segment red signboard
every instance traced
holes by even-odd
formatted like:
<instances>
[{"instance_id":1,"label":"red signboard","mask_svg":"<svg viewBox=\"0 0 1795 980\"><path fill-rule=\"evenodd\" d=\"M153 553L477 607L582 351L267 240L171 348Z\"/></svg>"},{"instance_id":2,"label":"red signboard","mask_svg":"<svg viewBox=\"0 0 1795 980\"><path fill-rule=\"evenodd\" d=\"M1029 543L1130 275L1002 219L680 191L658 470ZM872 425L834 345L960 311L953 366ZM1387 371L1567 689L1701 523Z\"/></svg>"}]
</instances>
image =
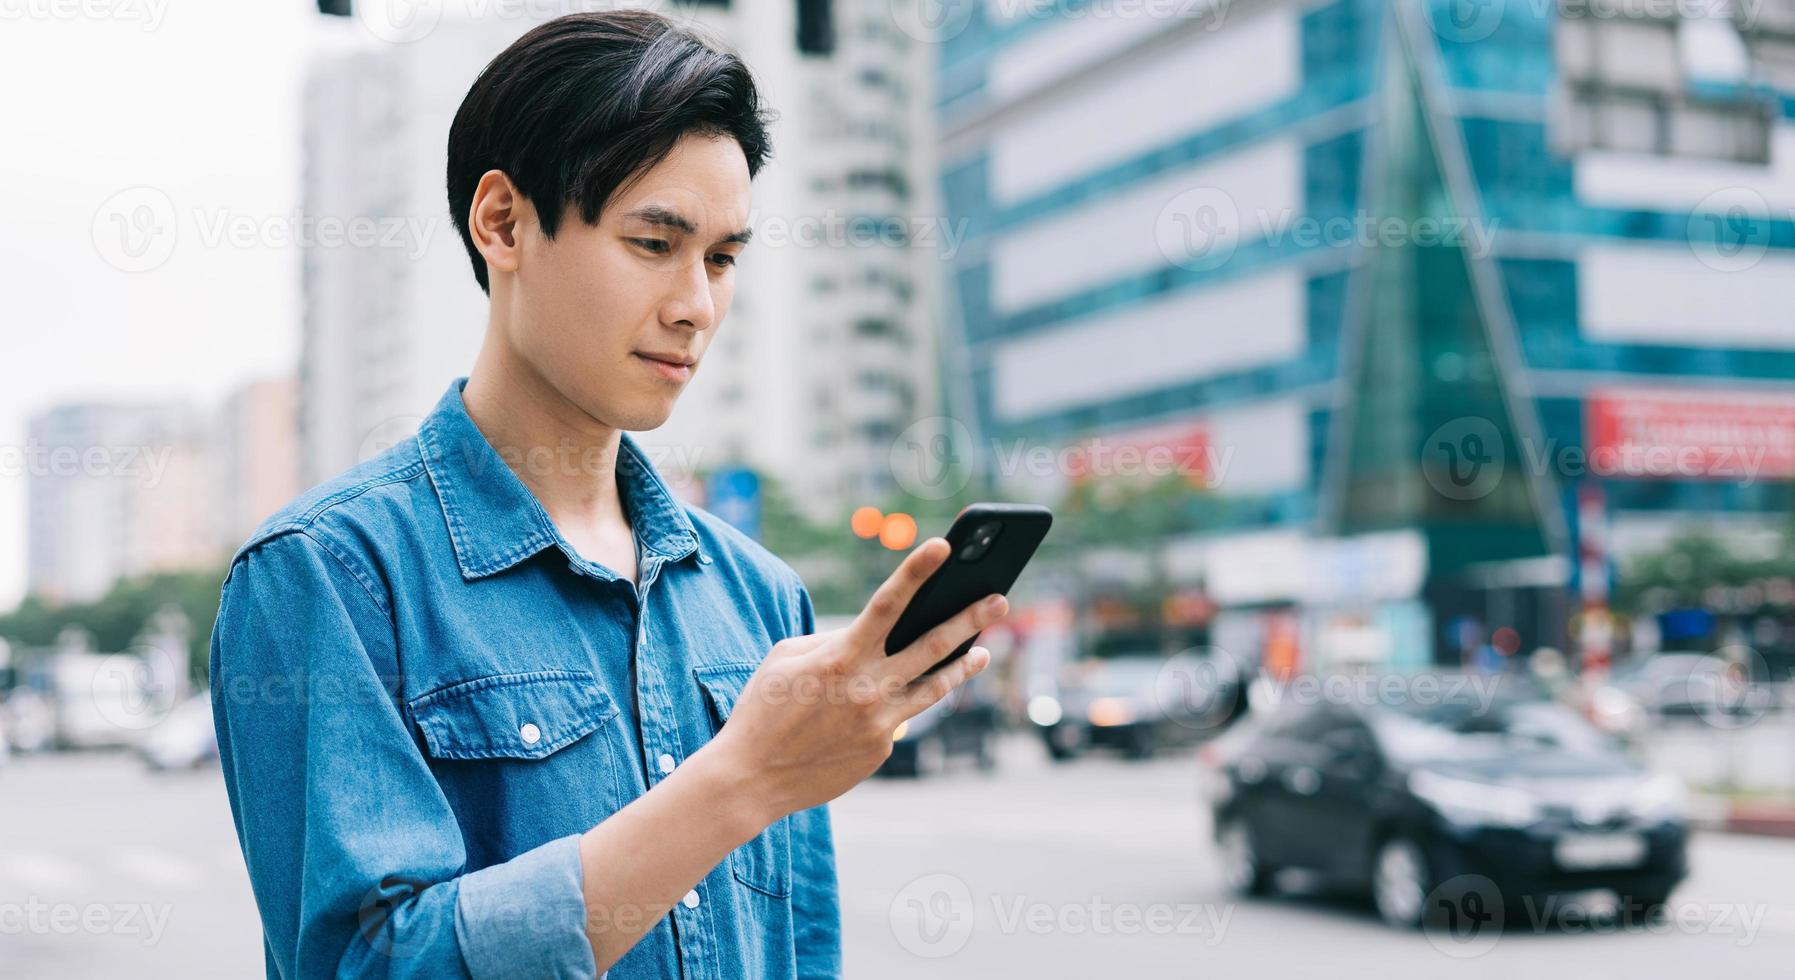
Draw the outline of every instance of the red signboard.
<instances>
[{"instance_id":1,"label":"red signboard","mask_svg":"<svg viewBox=\"0 0 1795 980\"><path fill-rule=\"evenodd\" d=\"M1606 389L1593 392L1586 403L1586 448L1589 471L1597 475L1659 479L1773 480L1795 478L1795 394L1771 394L1633 389Z\"/></svg>"},{"instance_id":2,"label":"red signboard","mask_svg":"<svg viewBox=\"0 0 1795 980\"><path fill-rule=\"evenodd\" d=\"M1186 423L1087 438L1066 448L1065 461L1069 476L1074 483L1080 483L1093 477L1143 481L1177 474L1196 487L1212 486L1212 447L1207 425Z\"/></svg>"}]
</instances>

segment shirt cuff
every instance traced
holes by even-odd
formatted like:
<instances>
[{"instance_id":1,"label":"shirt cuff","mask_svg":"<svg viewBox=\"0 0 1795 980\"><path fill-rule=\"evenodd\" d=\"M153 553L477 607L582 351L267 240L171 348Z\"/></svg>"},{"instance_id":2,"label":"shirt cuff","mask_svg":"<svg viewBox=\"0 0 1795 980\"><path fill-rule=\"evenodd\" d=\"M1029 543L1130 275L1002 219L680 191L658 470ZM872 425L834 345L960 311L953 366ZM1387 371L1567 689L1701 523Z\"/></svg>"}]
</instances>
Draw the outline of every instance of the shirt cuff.
<instances>
[{"instance_id":1,"label":"shirt cuff","mask_svg":"<svg viewBox=\"0 0 1795 980\"><path fill-rule=\"evenodd\" d=\"M575 833L548 842L506 861L461 876L454 923L464 961L473 980L508 980L539 977L592 980L597 974L586 926L580 842L583 835Z\"/></svg>"}]
</instances>

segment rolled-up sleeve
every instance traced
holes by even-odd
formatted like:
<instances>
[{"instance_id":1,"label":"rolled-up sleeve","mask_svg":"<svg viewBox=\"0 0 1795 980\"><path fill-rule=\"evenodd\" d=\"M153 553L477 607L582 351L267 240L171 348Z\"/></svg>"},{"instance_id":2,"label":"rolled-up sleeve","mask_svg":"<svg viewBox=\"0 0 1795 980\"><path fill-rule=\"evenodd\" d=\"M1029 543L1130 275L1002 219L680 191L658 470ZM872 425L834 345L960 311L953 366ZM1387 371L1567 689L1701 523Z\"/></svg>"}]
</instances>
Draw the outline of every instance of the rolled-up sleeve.
<instances>
[{"instance_id":1,"label":"rolled-up sleeve","mask_svg":"<svg viewBox=\"0 0 1795 980\"><path fill-rule=\"evenodd\" d=\"M214 720L227 792L263 926L268 962L287 980L354 977L591 978L597 976L586 929L578 834L552 839L501 863L469 872L460 827L401 713L393 620L376 579L343 549L300 528L267 538L239 555L225 581L209 656Z\"/></svg>"}]
</instances>

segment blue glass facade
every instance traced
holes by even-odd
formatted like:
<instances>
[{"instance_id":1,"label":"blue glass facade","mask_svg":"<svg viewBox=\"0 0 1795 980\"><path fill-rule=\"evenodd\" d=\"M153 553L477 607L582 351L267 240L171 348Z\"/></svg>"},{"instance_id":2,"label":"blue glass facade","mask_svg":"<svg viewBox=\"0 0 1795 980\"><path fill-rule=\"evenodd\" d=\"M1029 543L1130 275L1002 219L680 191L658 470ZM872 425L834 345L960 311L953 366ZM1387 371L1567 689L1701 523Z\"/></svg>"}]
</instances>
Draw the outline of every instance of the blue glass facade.
<instances>
[{"instance_id":1,"label":"blue glass facade","mask_svg":"<svg viewBox=\"0 0 1795 980\"><path fill-rule=\"evenodd\" d=\"M1373 0L1342 0L1300 13L1300 82L1285 97L1001 205L993 199L991 154L976 148L950 161L941 181L950 220L967 222L967 246L952 271L966 341L973 354L972 379L979 425L989 438L1069 443L1087 433L1146 424L1284 394L1350 391L1340 378L1353 272L1364 267L1364 257L1333 245L1244 239L1229 261L1217 268L1189 269L1170 262L1031 306L999 312L993 302L991 240L1027 234L1039 222L1123 192L1157 176L1274 137L1299 139L1303 146L1302 202L1307 216L1320 221L1363 213L1371 135L1379 124L1377 95L1390 38L1391 5ZM1429 32L1416 49L1434 70L1422 74L1445 87L1429 105L1446 107L1493 244L1492 265L1527 375L1551 375L1553 385L1528 384L1542 437L1560 446L1581 448L1585 434L1580 385L1624 383L1669 386L1722 378L1795 385L1795 344L1768 350L1718 347L1692 336L1689 342L1620 343L1591 339L1579 325L1578 251L1591 243L1738 244L1739 230L1686 210L1621 210L1578 200L1572 160L1553 151L1548 135L1548 106L1555 79L1552 13L1541 5L1509 3L1491 34L1467 41ZM1307 350L1287 361L1193 378L1093 403L1018 418L995 409L990 350L1006 341L1285 266L1304 270ZM949 129L992 108L986 70L994 57L1023 38L1056 26L1052 19L1024 17L1004 26L986 22L982 5L973 5L971 22L942 46L939 113ZM1786 495L1762 484L1609 481L1612 508L1769 511L1787 505ZM1229 524L1242 528L1306 523L1317 518L1333 403L1326 394L1311 397L1311 477L1300 491L1226 508ZM1769 101L1782 119L1795 119L1795 94L1690 82L1704 97ZM1795 222L1784 212L1752 225L1750 243L1795 255ZM1076 0L1060 7L1076 17L1085 4ZM1102 133L1068 133L1067 139L1102 139Z\"/></svg>"}]
</instances>

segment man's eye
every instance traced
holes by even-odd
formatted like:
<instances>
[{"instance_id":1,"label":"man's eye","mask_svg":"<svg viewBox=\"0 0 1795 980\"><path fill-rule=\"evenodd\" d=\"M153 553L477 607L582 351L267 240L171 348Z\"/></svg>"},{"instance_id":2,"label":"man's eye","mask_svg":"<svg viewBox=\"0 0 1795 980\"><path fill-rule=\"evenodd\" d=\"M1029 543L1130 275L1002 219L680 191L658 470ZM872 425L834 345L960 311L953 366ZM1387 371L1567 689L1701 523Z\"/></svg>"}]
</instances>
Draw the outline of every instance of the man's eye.
<instances>
[{"instance_id":1,"label":"man's eye","mask_svg":"<svg viewBox=\"0 0 1795 980\"><path fill-rule=\"evenodd\" d=\"M712 260L723 266L730 266L736 264L736 257L728 253L715 253Z\"/></svg>"},{"instance_id":2,"label":"man's eye","mask_svg":"<svg viewBox=\"0 0 1795 980\"><path fill-rule=\"evenodd\" d=\"M634 244L656 254L664 254L668 247L668 243L662 240L650 239L633 238L629 240Z\"/></svg>"}]
</instances>

